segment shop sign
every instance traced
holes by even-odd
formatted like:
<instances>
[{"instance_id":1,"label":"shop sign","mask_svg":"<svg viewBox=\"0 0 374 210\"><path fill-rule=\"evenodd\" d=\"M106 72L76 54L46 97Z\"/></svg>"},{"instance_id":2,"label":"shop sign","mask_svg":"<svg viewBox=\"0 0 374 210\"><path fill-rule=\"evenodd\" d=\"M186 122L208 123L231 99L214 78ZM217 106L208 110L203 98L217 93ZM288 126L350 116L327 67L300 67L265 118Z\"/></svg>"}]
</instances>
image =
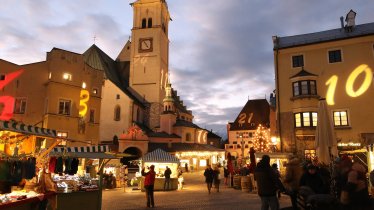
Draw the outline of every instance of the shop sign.
<instances>
[{"instance_id":1,"label":"shop sign","mask_svg":"<svg viewBox=\"0 0 374 210\"><path fill-rule=\"evenodd\" d=\"M358 143L350 142L348 143L338 143L338 146L341 147L361 147L361 143Z\"/></svg>"}]
</instances>

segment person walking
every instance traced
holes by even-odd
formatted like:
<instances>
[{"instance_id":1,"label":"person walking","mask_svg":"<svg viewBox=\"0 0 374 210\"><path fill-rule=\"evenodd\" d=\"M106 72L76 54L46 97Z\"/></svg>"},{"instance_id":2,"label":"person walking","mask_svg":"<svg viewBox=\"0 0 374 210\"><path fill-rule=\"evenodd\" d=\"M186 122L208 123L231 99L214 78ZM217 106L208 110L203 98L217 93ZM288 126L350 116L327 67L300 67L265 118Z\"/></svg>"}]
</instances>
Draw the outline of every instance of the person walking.
<instances>
[{"instance_id":1,"label":"person walking","mask_svg":"<svg viewBox=\"0 0 374 210\"><path fill-rule=\"evenodd\" d=\"M309 164L307 167L307 171L303 174L300 180L300 186L305 186L310 188L316 194L328 194L329 192L329 185L325 183L321 175L317 170L317 166L313 165L314 164Z\"/></svg>"},{"instance_id":2,"label":"person walking","mask_svg":"<svg viewBox=\"0 0 374 210\"><path fill-rule=\"evenodd\" d=\"M224 182L226 186L228 183L229 171L227 167L224 167L224 175L225 181Z\"/></svg>"},{"instance_id":3,"label":"person walking","mask_svg":"<svg viewBox=\"0 0 374 210\"><path fill-rule=\"evenodd\" d=\"M217 191L218 192L219 192L220 178L220 172L218 167L216 165L213 171L213 182L215 187Z\"/></svg>"},{"instance_id":4,"label":"person walking","mask_svg":"<svg viewBox=\"0 0 374 210\"><path fill-rule=\"evenodd\" d=\"M166 165L166 169L164 173L165 180L164 185L164 191L169 190L170 190L170 176L172 173L169 167L167 166Z\"/></svg>"},{"instance_id":5,"label":"person walking","mask_svg":"<svg viewBox=\"0 0 374 210\"><path fill-rule=\"evenodd\" d=\"M209 194L210 194L212 186L213 180L213 170L210 165L208 165L204 172L205 179L206 185L207 183L207 187Z\"/></svg>"},{"instance_id":6,"label":"person walking","mask_svg":"<svg viewBox=\"0 0 374 210\"><path fill-rule=\"evenodd\" d=\"M155 178L156 174L154 170L155 165L151 165L148 172L145 172L145 168L143 168L141 172L142 176L145 176L144 185L144 187L146 191L147 203L147 207L154 207L154 186Z\"/></svg>"},{"instance_id":7,"label":"person walking","mask_svg":"<svg viewBox=\"0 0 374 210\"><path fill-rule=\"evenodd\" d=\"M291 155L289 158L288 162L286 165L286 170L284 180L284 182L291 198L291 200L292 206L294 210L298 210L297 203L297 193L299 189L299 185L301 177L303 173L303 170L301 166L301 161L295 156Z\"/></svg>"},{"instance_id":8,"label":"person walking","mask_svg":"<svg viewBox=\"0 0 374 210\"><path fill-rule=\"evenodd\" d=\"M282 178L281 177L280 172L278 168L278 165L275 163L274 162L271 166L275 173L278 179ZM278 199L281 197L281 193L278 189L277 195Z\"/></svg>"},{"instance_id":9,"label":"person walking","mask_svg":"<svg viewBox=\"0 0 374 210\"><path fill-rule=\"evenodd\" d=\"M270 206L270 210L279 210L279 203L278 199L276 195L277 190L280 189L284 193L285 189L279 178L277 176L272 168L271 169L270 162L270 157L267 155L263 155L262 159L261 160L258 164L256 169L255 170L254 175L257 182L258 194L260 196L262 205L260 210L268 210Z\"/></svg>"},{"instance_id":10,"label":"person walking","mask_svg":"<svg viewBox=\"0 0 374 210\"><path fill-rule=\"evenodd\" d=\"M189 164L185 163L185 172L188 172L188 165Z\"/></svg>"}]
</instances>

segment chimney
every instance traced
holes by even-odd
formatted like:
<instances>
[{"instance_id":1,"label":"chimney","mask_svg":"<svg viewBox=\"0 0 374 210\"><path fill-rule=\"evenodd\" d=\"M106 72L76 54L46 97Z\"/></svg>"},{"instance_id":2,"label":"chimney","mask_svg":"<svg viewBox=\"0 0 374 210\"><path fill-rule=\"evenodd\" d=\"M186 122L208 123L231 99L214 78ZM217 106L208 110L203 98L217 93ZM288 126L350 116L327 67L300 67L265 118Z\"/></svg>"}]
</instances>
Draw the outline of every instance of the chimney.
<instances>
[{"instance_id":1,"label":"chimney","mask_svg":"<svg viewBox=\"0 0 374 210\"><path fill-rule=\"evenodd\" d=\"M341 26L341 28L344 29L344 17L342 15L340 18Z\"/></svg>"}]
</instances>

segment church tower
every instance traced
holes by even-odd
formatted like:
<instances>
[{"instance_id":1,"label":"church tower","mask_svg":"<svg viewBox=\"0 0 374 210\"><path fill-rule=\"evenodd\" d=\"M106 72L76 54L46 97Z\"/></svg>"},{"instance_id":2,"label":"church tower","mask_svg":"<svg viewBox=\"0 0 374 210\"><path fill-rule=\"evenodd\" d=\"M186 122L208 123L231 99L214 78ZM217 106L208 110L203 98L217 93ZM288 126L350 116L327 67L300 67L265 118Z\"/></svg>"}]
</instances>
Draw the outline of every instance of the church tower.
<instances>
[{"instance_id":1,"label":"church tower","mask_svg":"<svg viewBox=\"0 0 374 210\"><path fill-rule=\"evenodd\" d=\"M138 0L131 4L133 8L133 24L131 40L130 73L129 85L148 101L151 103L149 117L149 127L152 129L156 128L160 126L160 115L163 110L163 100L165 96L165 87L167 82L169 61L169 50L168 25L170 18L167 4L165 0Z\"/></svg>"},{"instance_id":2,"label":"church tower","mask_svg":"<svg viewBox=\"0 0 374 210\"><path fill-rule=\"evenodd\" d=\"M164 99L163 100L163 111L160 117L160 132L165 132L169 134L173 134L173 127L176 122L176 111L174 105L174 99L172 95L172 89L171 84L169 79L168 78L167 83L165 89L166 94Z\"/></svg>"}]
</instances>

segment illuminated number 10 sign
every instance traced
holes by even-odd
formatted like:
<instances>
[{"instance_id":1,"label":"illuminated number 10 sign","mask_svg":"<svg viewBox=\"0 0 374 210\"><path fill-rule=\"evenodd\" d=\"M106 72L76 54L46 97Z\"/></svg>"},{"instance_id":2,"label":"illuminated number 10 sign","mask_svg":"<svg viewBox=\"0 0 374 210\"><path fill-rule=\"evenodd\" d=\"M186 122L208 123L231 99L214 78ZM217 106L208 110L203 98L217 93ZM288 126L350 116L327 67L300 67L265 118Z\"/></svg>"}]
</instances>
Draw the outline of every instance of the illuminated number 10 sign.
<instances>
[{"instance_id":1,"label":"illuminated number 10 sign","mask_svg":"<svg viewBox=\"0 0 374 210\"><path fill-rule=\"evenodd\" d=\"M371 69L366 64L362 64L353 70L351 74L349 76L346 83L346 87L345 87L347 95L351 97L357 97L365 93L369 87L372 81L373 77ZM333 105L335 104L334 99L334 95L336 88L338 80L338 76L334 75L329 78L329 80L325 83L328 87L326 97L326 101L328 105ZM356 90L353 89L354 82L355 82L357 78L361 73L365 73L365 77L363 82L360 87Z\"/></svg>"}]
</instances>

